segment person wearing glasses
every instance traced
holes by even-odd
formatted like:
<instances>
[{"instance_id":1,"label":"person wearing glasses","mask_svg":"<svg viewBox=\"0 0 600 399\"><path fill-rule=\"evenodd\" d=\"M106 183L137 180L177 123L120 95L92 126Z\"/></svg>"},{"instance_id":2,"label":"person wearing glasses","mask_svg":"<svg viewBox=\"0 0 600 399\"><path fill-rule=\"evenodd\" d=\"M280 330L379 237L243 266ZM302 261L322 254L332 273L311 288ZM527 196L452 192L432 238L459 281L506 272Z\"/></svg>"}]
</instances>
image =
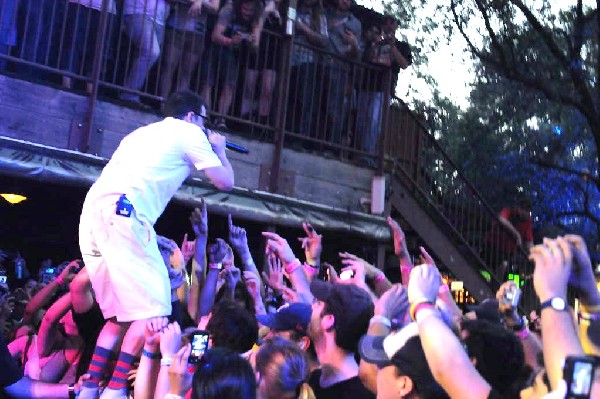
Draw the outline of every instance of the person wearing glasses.
<instances>
[{"instance_id":1,"label":"person wearing glasses","mask_svg":"<svg viewBox=\"0 0 600 399\"><path fill-rule=\"evenodd\" d=\"M153 226L177 190L188 176L192 167L203 172L217 189L230 190L234 184L234 174L225 152L225 137L209 130L204 126L207 110L199 96L191 92L176 92L169 96L164 106L165 119L138 129L123 138L119 146L86 197L81 214L79 234L80 248L96 299L107 322L100 333L89 369L90 379L86 381L78 398L98 398L98 384L104 377L111 359L118 356L117 364L102 397L107 398L125 397L127 374L142 349L146 324L150 318L171 315L171 290L169 280ZM119 353L118 346L122 339Z\"/></svg>"}]
</instances>

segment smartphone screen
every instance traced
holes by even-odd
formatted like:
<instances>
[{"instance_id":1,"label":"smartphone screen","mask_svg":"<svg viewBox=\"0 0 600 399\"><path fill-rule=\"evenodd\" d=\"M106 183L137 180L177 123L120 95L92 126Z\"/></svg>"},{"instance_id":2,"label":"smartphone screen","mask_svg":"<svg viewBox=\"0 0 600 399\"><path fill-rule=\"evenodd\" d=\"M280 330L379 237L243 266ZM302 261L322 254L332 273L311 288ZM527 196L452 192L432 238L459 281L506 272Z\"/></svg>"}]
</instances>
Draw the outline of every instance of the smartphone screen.
<instances>
[{"instance_id":1,"label":"smartphone screen","mask_svg":"<svg viewBox=\"0 0 600 399\"><path fill-rule=\"evenodd\" d=\"M589 395L591 387L591 379L593 367L593 364L585 362L575 362L573 369L573 377L570 386L570 390L572 394L577 395Z\"/></svg>"},{"instance_id":2,"label":"smartphone screen","mask_svg":"<svg viewBox=\"0 0 600 399\"><path fill-rule=\"evenodd\" d=\"M188 363L195 363L201 358L208 348L209 334L207 331L197 331L193 333L191 343L191 352L189 358Z\"/></svg>"},{"instance_id":3,"label":"smartphone screen","mask_svg":"<svg viewBox=\"0 0 600 399\"><path fill-rule=\"evenodd\" d=\"M6 284L7 282L7 276L0 276L0 283L2 283Z\"/></svg>"},{"instance_id":4,"label":"smartphone screen","mask_svg":"<svg viewBox=\"0 0 600 399\"><path fill-rule=\"evenodd\" d=\"M340 276L340 280L347 280L352 278L353 276L354 278L354 271L350 270L346 270L346 271L341 272L339 278Z\"/></svg>"}]
</instances>

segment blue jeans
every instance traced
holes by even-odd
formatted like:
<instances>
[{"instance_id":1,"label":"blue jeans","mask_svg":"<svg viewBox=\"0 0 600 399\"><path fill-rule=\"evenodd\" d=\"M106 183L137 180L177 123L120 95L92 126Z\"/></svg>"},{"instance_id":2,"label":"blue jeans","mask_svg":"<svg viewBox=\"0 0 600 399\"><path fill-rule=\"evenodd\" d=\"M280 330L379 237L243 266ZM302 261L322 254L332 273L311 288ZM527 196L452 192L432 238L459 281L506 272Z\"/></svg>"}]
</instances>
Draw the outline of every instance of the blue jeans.
<instances>
[{"instance_id":1,"label":"blue jeans","mask_svg":"<svg viewBox=\"0 0 600 399\"><path fill-rule=\"evenodd\" d=\"M125 32L132 42L135 49L135 55L125 81L124 87L139 90L141 89L148 73L152 67L160 57L164 37L165 27L158 24L151 18L141 14L124 15L124 22Z\"/></svg>"},{"instance_id":2,"label":"blue jeans","mask_svg":"<svg viewBox=\"0 0 600 399\"><path fill-rule=\"evenodd\" d=\"M383 97L383 92L365 91L360 91L358 98L358 106L356 128L356 134L360 139L361 149L375 155L377 143L381 128L382 105Z\"/></svg>"}]
</instances>

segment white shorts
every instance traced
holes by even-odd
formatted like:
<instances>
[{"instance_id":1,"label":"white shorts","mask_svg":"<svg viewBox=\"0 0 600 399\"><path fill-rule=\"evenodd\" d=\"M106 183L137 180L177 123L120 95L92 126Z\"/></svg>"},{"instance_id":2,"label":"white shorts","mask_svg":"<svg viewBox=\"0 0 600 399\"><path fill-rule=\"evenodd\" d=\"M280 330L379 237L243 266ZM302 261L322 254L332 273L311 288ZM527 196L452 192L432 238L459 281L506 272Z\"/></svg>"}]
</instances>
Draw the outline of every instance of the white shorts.
<instances>
[{"instance_id":1,"label":"white shorts","mask_svg":"<svg viewBox=\"0 0 600 399\"><path fill-rule=\"evenodd\" d=\"M133 211L130 217L119 216L115 213L118 196L105 197L91 203L86 202L81 216L79 230L79 240L82 256L98 303L103 314L106 319L114 317L120 322L140 320L160 316L167 316L171 314L171 301L170 282L164 261L159 251L154 230L151 224L144 220L140 220Z\"/></svg>"}]
</instances>

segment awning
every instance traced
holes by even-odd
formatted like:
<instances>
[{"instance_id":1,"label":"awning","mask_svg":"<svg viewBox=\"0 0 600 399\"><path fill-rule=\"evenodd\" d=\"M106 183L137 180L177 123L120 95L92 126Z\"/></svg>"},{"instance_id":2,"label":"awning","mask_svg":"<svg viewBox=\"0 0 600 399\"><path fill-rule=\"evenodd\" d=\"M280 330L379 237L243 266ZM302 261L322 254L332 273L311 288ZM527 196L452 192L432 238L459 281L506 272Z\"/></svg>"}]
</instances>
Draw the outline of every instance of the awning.
<instances>
[{"instance_id":1,"label":"awning","mask_svg":"<svg viewBox=\"0 0 600 399\"><path fill-rule=\"evenodd\" d=\"M202 178L192 177L176 193L174 200L183 202L191 206L197 205L199 197L204 197L210 212L223 215L229 213L238 218L274 225L296 227L304 221L309 221L318 229L333 230L366 237L378 241L385 241L390 239L390 232L384 217L345 210L257 190L251 190L237 187L228 192L219 191ZM101 157L0 136L0 173L12 176L69 185L90 186L100 174L108 160Z\"/></svg>"}]
</instances>

